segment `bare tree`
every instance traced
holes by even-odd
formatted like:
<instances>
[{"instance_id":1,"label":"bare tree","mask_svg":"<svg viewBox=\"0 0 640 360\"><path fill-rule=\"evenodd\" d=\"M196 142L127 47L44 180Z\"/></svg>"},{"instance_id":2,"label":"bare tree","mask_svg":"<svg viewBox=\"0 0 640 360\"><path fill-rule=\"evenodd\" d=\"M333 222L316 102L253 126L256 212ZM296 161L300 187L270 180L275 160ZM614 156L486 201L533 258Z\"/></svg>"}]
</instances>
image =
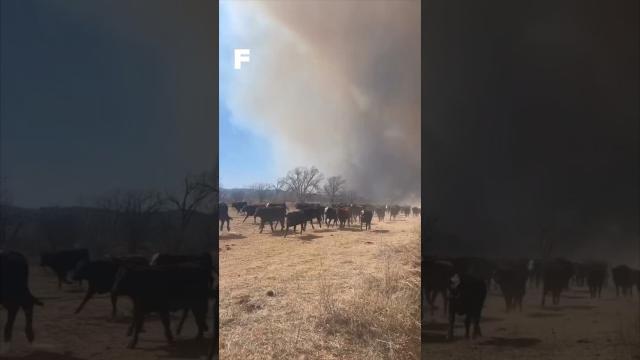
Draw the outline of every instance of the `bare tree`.
<instances>
[{"instance_id":1,"label":"bare tree","mask_svg":"<svg viewBox=\"0 0 640 360\"><path fill-rule=\"evenodd\" d=\"M260 203L264 202L266 198L268 193L273 189L272 185L267 183L256 183L252 185L251 184L250 189L254 191L256 194Z\"/></svg>"},{"instance_id":2,"label":"bare tree","mask_svg":"<svg viewBox=\"0 0 640 360\"><path fill-rule=\"evenodd\" d=\"M345 199L347 203L353 203L357 202L358 196L356 191L352 190L348 191L345 191L344 195L344 199Z\"/></svg>"},{"instance_id":3,"label":"bare tree","mask_svg":"<svg viewBox=\"0 0 640 360\"><path fill-rule=\"evenodd\" d=\"M122 199L121 209L123 216L123 223L126 235L125 239L127 246L127 252L130 254L137 254L140 249L141 242L143 241L148 229L151 218L161 210L165 200L159 192L151 190L132 190L124 193Z\"/></svg>"},{"instance_id":4,"label":"bare tree","mask_svg":"<svg viewBox=\"0 0 640 360\"><path fill-rule=\"evenodd\" d=\"M55 251L62 248L72 248L76 244L77 236L77 228L73 217L70 213L66 212L64 208L56 207L40 208L40 227L45 239L48 243L50 250Z\"/></svg>"},{"instance_id":5,"label":"bare tree","mask_svg":"<svg viewBox=\"0 0 640 360\"><path fill-rule=\"evenodd\" d=\"M117 239L123 238L128 253L135 254L139 252L141 245L148 230L151 218L161 210L165 202L160 192L153 190L129 190L127 191L115 190L100 197L96 201L97 207L102 210L101 215L102 218L100 223L94 223L94 225L100 225L107 238L113 242Z\"/></svg>"},{"instance_id":6,"label":"bare tree","mask_svg":"<svg viewBox=\"0 0 640 360\"><path fill-rule=\"evenodd\" d=\"M310 194L317 192L320 188L320 184L323 179L323 176L317 168L312 166L311 168L302 167L298 167L288 172L288 174L283 178L279 179L282 185L285 190L294 193L298 202L304 202Z\"/></svg>"},{"instance_id":7,"label":"bare tree","mask_svg":"<svg viewBox=\"0 0 640 360\"><path fill-rule=\"evenodd\" d=\"M195 175L187 175L184 179L184 186L179 196L168 195L168 201L173 204L180 213L179 235L173 245L173 251L179 251L184 241L184 235L195 213L205 204L207 199L212 196L217 194L218 190L216 185L217 181L213 173L205 172Z\"/></svg>"},{"instance_id":8,"label":"bare tree","mask_svg":"<svg viewBox=\"0 0 640 360\"><path fill-rule=\"evenodd\" d=\"M329 199L330 204L334 203L338 195L343 189L346 182L341 176L332 176L327 179L327 183L324 186L324 191Z\"/></svg>"},{"instance_id":9,"label":"bare tree","mask_svg":"<svg viewBox=\"0 0 640 360\"><path fill-rule=\"evenodd\" d=\"M233 189L231 193L231 197L232 201L243 201L245 197L245 193L243 190Z\"/></svg>"}]
</instances>

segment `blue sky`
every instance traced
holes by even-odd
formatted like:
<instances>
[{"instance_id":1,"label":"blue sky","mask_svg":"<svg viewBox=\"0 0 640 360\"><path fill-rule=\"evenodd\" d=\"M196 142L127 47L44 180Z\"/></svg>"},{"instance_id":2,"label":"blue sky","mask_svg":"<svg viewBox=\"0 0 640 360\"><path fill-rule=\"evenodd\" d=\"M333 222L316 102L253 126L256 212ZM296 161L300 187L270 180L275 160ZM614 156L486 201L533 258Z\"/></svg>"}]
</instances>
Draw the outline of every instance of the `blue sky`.
<instances>
[{"instance_id":1,"label":"blue sky","mask_svg":"<svg viewBox=\"0 0 640 360\"><path fill-rule=\"evenodd\" d=\"M273 152L270 143L267 138L261 136L239 124L229 105L229 84L235 79L236 71L233 67L233 49L242 47L241 36L234 31L230 23L229 5L222 1L220 5L219 40L219 74L220 78L219 121L220 152L219 157L219 181L226 188L247 186L257 182L275 182L277 176L275 172ZM249 125L252 121L245 121L241 122Z\"/></svg>"}]
</instances>

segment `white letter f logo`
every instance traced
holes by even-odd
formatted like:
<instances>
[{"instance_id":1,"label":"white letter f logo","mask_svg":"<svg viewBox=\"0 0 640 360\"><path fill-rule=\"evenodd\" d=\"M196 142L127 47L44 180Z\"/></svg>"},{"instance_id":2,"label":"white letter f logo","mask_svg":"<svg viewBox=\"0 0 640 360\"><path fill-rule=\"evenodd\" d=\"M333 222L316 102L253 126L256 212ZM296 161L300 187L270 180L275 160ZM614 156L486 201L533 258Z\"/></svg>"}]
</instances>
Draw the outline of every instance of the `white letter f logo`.
<instances>
[{"instance_id":1,"label":"white letter f logo","mask_svg":"<svg viewBox=\"0 0 640 360\"><path fill-rule=\"evenodd\" d=\"M234 67L237 71L241 69L241 63L244 62L250 62L250 49L234 49Z\"/></svg>"}]
</instances>

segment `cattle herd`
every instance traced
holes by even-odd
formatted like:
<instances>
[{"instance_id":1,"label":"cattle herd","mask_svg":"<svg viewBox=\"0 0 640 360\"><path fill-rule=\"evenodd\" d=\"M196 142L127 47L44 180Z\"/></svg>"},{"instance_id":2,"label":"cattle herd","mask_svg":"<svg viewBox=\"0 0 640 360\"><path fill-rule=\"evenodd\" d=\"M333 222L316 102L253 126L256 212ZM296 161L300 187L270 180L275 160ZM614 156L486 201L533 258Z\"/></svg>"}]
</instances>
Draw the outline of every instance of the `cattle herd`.
<instances>
[{"instance_id":1,"label":"cattle herd","mask_svg":"<svg viewBox=\"0 0 640 360\"><path fill-rule=\"evenodd\" d=\"M243 224L249 217L253 217L253 222L257 223L255 219L259 218L259 232L262 233L266 224L270 226L272 232L280 225L284 238L288 235L291 228L296 232L299 225L301 233L305 231L308 222L314 230L314 220L321 229L323 224L328 227L336 226L342 229L353 224L359 224L361 230L370 230L374 212L377 216L379 221L383 221L387 216L391 220L401 213L406 217L412 216L420 216L422 210L418 207L394 205L344 204L323 205L316 203L296 203L294 211L289 211L287 205L283 203L250 204L246 202L233 202L231 205L239 215L244 215ZM220 231L223 231L225 223L228 232L230 229L230 223L229 206L224 202L219 204L218 208L220 225Z\"/></svg>"},{"instance_id":2,"label":"cattle herd","mask_svg":"<svg viewBox=\"0 0 640 360\"><path fill-rule=\"evenodd\" d=\"M505 311L522 310L522 301L528 288L542 287L540 303L542 307L548 306L546 299L550 295L552 305L559 305L561 293L571 287L588 287L591 298L600 298L602 289L607 283L610 275L616 290L616 296L632 296L634 286L640 295L640 271L633 269L626 265L621 265L610 268L607 263L598 261L574 262L560 258L547 260L531 259L497 259L491 260L479 257L461 257L427 256L422 261L423 310L429 308L432 316L436 307L436 299L441 296L445 315L448 315L449 323L447 338L453 340L455 315L465 315L466 337L469 337L469 329L472 322L474 327L472 337L481 335L480 324L481 314L488 291L492 287L500 290L505 302Z\"/></svg>"},{"instance_id":3,"label":"cattle herd","mask_svg":"<svg viewBox=\"0 0 640 360\"><path fill-rule=\"evenodd\" d=\"M175 332L180 333L189 312L193 314L198 328L197 339L203 339L203 333L209 329L206 320L210 300L214 299L214 312L217 308L217 271L210 253L187 255L180 255L157 253L150 258L140 256L110 257L94 260L90 259L88 249L73 249L41 254L41 266L51 269L56 276L59 288L64 284L72 284L71 280L88 283L86 294L75 311L77 315L95 294L110 294L112 308L111 317L117 317L117 299L121 296L127 297L133 302L133 316L126 335L131 338L127 348L135 348L144 323L145 316L151 313L156 313L160 316L167 341L172 344L173 337L170 325L170 313L182 310L182 315ZM29 343L34 340L33 321L34 305L44 305L29 289L29 266L26 257L18 252L8 251L0 251L0 303L8 312L8 318L4 328L4 341L9 342L12 337L12 330L17 313L22 308L26 321L25 333ZM213 334L214 338L208 358L213 358L214 349L217 345L217 317L214 313Z\"/></svg>"}]
</instances>

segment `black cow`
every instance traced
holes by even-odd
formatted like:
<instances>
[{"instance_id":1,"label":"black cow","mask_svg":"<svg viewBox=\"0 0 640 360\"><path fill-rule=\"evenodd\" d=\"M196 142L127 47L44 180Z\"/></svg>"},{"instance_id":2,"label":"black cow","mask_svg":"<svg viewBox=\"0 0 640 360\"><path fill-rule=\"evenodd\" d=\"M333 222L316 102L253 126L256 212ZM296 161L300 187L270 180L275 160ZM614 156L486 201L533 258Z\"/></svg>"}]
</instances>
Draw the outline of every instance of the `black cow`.
<instances>
[{"instance_id":1,"label":"black cow","mask_svg":"<svg viewBox=\"0 0 640 360\"><path fill-rule=\"evenodd\" d=\"M411 214L411 207L409 206L406 206L402 207L402 210L405 217L409 217Z\"/></svg>"},{"instance_id":2,"label":"black cow","mask_svg":"<svg viewBox=\"0 0 640 360\"><path fill-rule=\"evenodd\" d=\"M631 268L626 265L622 265L615 267L611 270L613 279L616 289L616 296L620 296L620 291L625 298L627 295L632 296L632 286L636 283L636 279L634 279L634 272Z\"/></svg>"},{"instance_id":3,"label":"black cow","mask_svg":"<svg viewBox=\"0 0 640 360\"><path fill-rule=\"evenodd\" d=\"M295 233L298 225L302 226L301 227L301 233L305 231L307 219L303 211L298 210L290 212L286 215L286 228L285 232L284 237L286 237L288 233L290 227L294 227L294 233Z\"/></svg>"},{"instance_id":4,"label":"black cow","mask_svg":"<svg viewBox=\"0 0 640 360\"><path fill-rule=\"evenodd\" d=\"M239 202L234 202L232 203L232 207L239 213L241 213L243 209L247 204L247 202L243 201Z\"/></svg>"},{"instance_id":5,"label":"black cow","mask_svg":"<svg viewBox=\"0 0 640 360\"><path fill-rule=\"evenodd\" d=\"M320 228L322 227L323 208L322 208L318 206L311 206L309 207L303 208L301 211L303 212L306 220L311 224L313 230L314 229L315 229L313 222L314 218L316 220Z\"/></svg>"},{"instance_id":6,"label":"black cow","mask_svg":"<svg viewBox=\"0 0 640 360\"><path fill-rule=\"evenodd\" d=\"M427 257L422 262L422 276L423 296L426 300L425 302L429 304L431 314L433 315L435 307L435 301L438 294L441 294L443 301L443 306L445 314L447 313L447 306L448 302L447 297L450 279L454 272L453 264L449 261L440 259L433 257Z\"/></svg>"},{"instance_id":7,"label":"black cow","mask_svg":"<svg viewBox=\"0 0 640 360\"><path fill-rule=\"evenodd\" d=\"M337 217L339 222L339 226L340 228L344 228L347 223L349 227L350 225L351 227L351 215L350 208L347 207L337 208Z\"/></svg>"},{"instance_id":8,"label":"black cow","mask_svg":"<svg viewBox=\"0 0 640 360\"><path fill-rule=\"evenodd\" d=\"M587 268L586 273L587 285L588 285L591 298L601 297L601 294L604 283L607 276L607 264L598 262L592 262L586 264Z\"/></svg>"},{"instance_id":9,"label":"black cow","mask_svg":"<svg viewBox=\"0 0 640 360\"><path fill-rule=\"evenodd\" d=\"M474 325L472 338L482 335L479 324L483 307L487 294L487 287L485 281L466 274L456 274L451 279L449 289L449 327L447 337L448 340L452 340L454 335L455 315L466 315L465 322L465 337L469 339L469 328L472 321Z\"/></svg>"},{"instance_id":10,"label":"black cow","mask_svg":"<svg viewBox=\"0 0 640 360\"><path fill-rule=\"evenodd\" d=\"M488 288L491 283L492 278L496 268L495 264L486 259L478 257L458 257L450 259L454 265L455 271L461 274L467 274L480 279L484 280Z\"/></svg>"},{"instance_id":11,"label":"black cow","mask_svg":"<svg viewBox=\"0 0 640 360\"><path fill-rule=\"evenodd\" d=\"M555 306L559 304L561 291L568 287L570 279L573 275L573 266L569 261L562 259L547 260L543 265L543 282L542 303L542 307L544 307L547 293L551 292L552 296L552 302Z\"/></svg>"},{"instance_id":12,"label":"black cow","mask_svg":"<svg viewBox=\"0 0 640 360\"><path fill-rule=\"evenodd\" d=\"M386 214L386 210L384 207L380 207L375 209L375 212L380 222L384 221L384 219Z\"/></svg>"},{"instance_id":13,"label":"black cow","mask_svg":"<svg viewBox=\"0 0 640 360\"><path fill-rule=\"evenodd\" d=\"M285 210L287 209L287 205L284 203L270 203L270 202L268 203L264 206L268 208L271 207L281 207L285 209Z\"/></svg>"},{"instance_id":14,"label":"black cow","mask_svg":"<svg viewBox=\"0 0 640 360\"><path fill-rule=\"evenodd\" d=\"M373 212L370 210L366 209L361 211L360 220L360 226L362 231L362 227L364 223L365 226L365 230L370 230L371 228L371 223L373 216Z\"/></svg>"},{"instance_id":15,"label":"black cow","mask_svg":"<svg viewBox=\"0 0 640 360\"><path fill-rule=\"evenodd\" d=\"M32 295L28 285L29 275L29 268L26 258L21 254L17 252L6 252L0 250L0 305L7 309L8 314L7 321L4 328L4 342L10 342L12 338L12 334L13 326L18 312L21 308L25 315L25 332L27 339L30 343L34 340L33 321L33 308L35 304L41 306L44 304Z\"/></svg>"},{"instance_id":16,"label":"black cow","mask_svg":"<svg viewBox=\"0 0 640 360\"><path fill-rule=\"evenodd\" d=\"M528 264L529 276L529 286L539 288L542 281L543 269L542 271L543 265L542 267L543 262L538 259L530 259Z\"/></svg>"},{"instance_id":17,"label":"black cow","mask_svg":"<svg viewBox=\"0 0 640 360\"><path fill-rule=\"evenodd\" d=\"M421 213L421 209L418 207L413 207L412 210L413 215L415 216L419 216Z\"/></svg>"},{"instance_id":18,"label":"black cow","mask_svg":"<svg viewBox=\"0 0 640 360\"><path fill-rule=\"evenodd\" d=\"M257 209L266 207L267 206L260 204L256 204L258 205L248 205L244 206L243 211L246 215L242 223L244 223L249 216L253 216L254 218L254 225L256 222L256 213Z\"/></svg>"},{"instance_id":19,"label":"black cow","mask_svg":"<svg viewBox=\"0 0 640 360\"><path fill-rule=\"evenodd\" d=\"M266 207L257 209L255 216L261 219L259 227L260 231L258 232L262 233L265 224L269 223L272 233L274 230L273 224L275 221L277 229L277 226L279 222L282 230L284 227L286 213L285 207L270 207Z\"/></svg>"},{"instance_id":20,"label":"black cow","mask_svg":"<svg viewBox=\"0 0 640 360\"><path fill-rule=\"evenodd\" d=\"M58 288L60 288L62 283L71 284L71 282L67 279L67 275L73 270L74 270L79 262L84 261L88 262L90 259L88 249L73 249L71 250L66 250L54 252L46 252L41 255L41 266L51 268L55 273L58 279Z\"/></svg>"},{"instance_id":21,"label":"black cow","mask_svg":"<svg viewBox=\"0 0 640 360\"><path fill-rule=\"evenodd\" d=\"M184 309L191 309L194 314L198 328L198 339L203 338L203 332L207 329L206 320L206 315L208 308L208 300L211 293L210 280L210 270L202 267L200 263L181 263L173 265L141 266L137 267L120 267L112 290L117 295L126 295L132 299L134 306L134 318L129 329L128 335L134 335L127 348L134 348L137 343L139 334L144 322L145 315L154 312L160 315L164 329L165 336L170 344L174 341L170 327L170 320L169 313Z\"/></svg>"},{"instance_id":22,"label":"black cow","mask_svg":"<svg viewBox=\"0 0 640 360\"><path fill-rule=\"evenodd\" d=\"M578 287L584 287L587 279L588 267L589 266L585 263L574 263L574 284Z\"/></svg>"},{"instance_id":23,"label":"black cow","mask_svg":"<svg viewBox=\"0 0 640 360\"><path fill-rule=\"evenodd\" d=\"M391 219L395 220L396 217L399 213L401 209L400 206L396 205L389 207L390 216L390 220Z\"/></svg>"},{"instance_id":24,"label":"black cow","mask_svg":"<svg viewBox=\"0 0 640 360\"><path fill-rule=\"evenodd\" d=\"M230 220L232 220L228 213L228 207L226 203L219 203L218 213L220 224L220 231L222 231L224 226L225 221L227 224L227 230L230 231Z\"/></svg>"},{"instance_id":25,"label":"black cow","mask_svg":"<svg viewBox=\"0 0 640 360\"><path fill-rule=\"evenodd\" d=\"M326 207L324 213L325 223L329 228L331 225L333 221L333 225L336 225L338 220L337 213L337 209L334 207Z\"/></svg>"},{"instance_id":26,"label":"black cow","mask_svg":"<svg viewBox=\"0 0 640 360\"><path fill-rule=\"evenodd\" d=\"M359 206L351 204L349 207L350 211L350 218L351 222L359 222L360 220L361 212L364 208L361 206Z\"/></svg>"},{"instance_id":27,"label":"black cow","mask_svg":"<svg viewBox=\"0 0 640 360\"><path fill-rule=\"evenodd\" d=\"M84 298L76 310L75 314L79 313L90 299L96 294L104 294L110 292L114 284L117 272L120 266L147 265L149 260L142 256L128 256L126 257L114 257L102 260L92 261L82 261L78 263L72 274L72 278L76 281L87 280L89 285ZM111 292L110 297L112 308L112 318L115 318L117 314L117 295Z\"/></svg>"},{"instance_id":28,"label":"black cow","mask_svg":"<svg viewBox=\"0 0 640 360\"><path fill-rule=\"evenodd\" d=\"M504 297L506 306L506 311L509 312L517 306L521 312L522 310L522 301L525 294L528 276L527 261L525 260L516 261L506 262L499 264L493 278L500 287Z\"/></svg>"}]
</instances>

